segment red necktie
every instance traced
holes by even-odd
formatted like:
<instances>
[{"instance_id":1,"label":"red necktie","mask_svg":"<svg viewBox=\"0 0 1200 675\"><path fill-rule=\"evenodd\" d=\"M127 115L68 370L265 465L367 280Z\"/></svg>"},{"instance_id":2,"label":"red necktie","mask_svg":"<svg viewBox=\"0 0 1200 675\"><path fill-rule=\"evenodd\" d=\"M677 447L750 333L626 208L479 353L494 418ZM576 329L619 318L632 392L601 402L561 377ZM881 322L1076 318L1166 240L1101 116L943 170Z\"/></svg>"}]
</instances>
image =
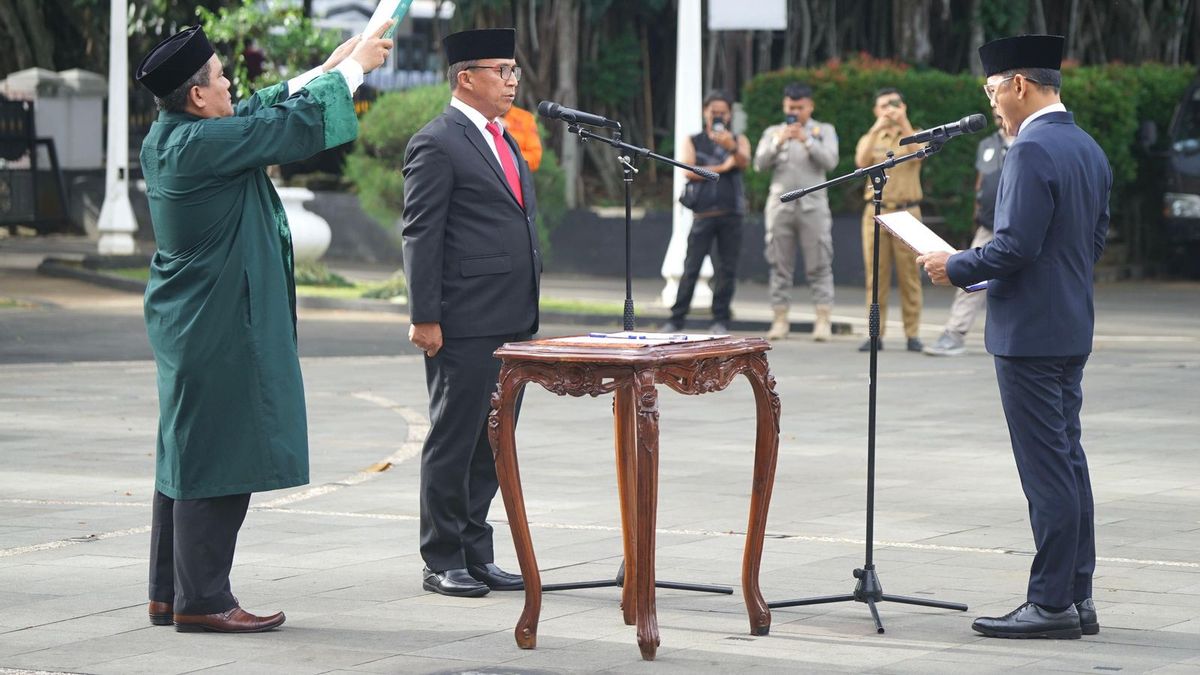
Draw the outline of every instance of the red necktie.
<instances>
[{"instance_id":1,"label":"red necktie","mask_svg":"<svg viewBox=\"0 0 1200 675\"><path fill-rule=\"evenodd\" d=\"M503 133L499 125L495 121L487 123L486 128L493 137L495 145L505 177L518 203L523 207L523 198L520 181L519 172L509 146L504 138Z\"/></svg>"}]
</instances>

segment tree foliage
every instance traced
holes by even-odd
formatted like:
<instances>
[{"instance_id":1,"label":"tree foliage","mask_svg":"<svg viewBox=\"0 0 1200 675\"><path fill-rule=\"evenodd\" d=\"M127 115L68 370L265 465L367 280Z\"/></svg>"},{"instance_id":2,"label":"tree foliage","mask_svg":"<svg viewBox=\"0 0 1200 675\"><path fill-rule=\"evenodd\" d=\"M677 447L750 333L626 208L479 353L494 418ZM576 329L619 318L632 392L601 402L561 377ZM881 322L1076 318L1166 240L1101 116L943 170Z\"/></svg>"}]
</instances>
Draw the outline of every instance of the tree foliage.
<instances>
[{"instance_id":1,"label":"tree foliage","mask_svg":"<svg viewBox=\"0 0 1200 675\"><path fill-rule=\"evenodd\" d=\"M302 6L280 0L242 0L240 4L233 4L213 11L203 7L197 8L197 14L209 38L223 53L226 73L230 75L235 97L244 99L255 90L295 76L321 62L335 49L341 40L336 31L316 29L311 19L304 17ZM252 78L244 59L240 57L252 44L267 57L260 75Z\"/></svg>"}]
</instances>

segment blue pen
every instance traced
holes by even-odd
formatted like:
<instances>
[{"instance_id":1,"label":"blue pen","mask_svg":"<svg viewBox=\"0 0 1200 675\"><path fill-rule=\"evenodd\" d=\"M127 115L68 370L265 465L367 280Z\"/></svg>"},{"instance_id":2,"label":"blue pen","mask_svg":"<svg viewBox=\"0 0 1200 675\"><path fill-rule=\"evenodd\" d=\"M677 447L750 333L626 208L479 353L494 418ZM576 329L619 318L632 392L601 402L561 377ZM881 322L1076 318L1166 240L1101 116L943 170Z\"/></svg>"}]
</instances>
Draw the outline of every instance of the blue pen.
<instances>
[{"instance_id":1,"label":"blue pen","mask_svg":"<svg viewBox=\"0 0 1200 675\"><path fill-rule=\"evenodd\" d=\"M590 332L587 336L596 338L627 339L649 339L647 335L642 334L638 335L611 335L606 333Z\"/></svg>"}]
</instances>

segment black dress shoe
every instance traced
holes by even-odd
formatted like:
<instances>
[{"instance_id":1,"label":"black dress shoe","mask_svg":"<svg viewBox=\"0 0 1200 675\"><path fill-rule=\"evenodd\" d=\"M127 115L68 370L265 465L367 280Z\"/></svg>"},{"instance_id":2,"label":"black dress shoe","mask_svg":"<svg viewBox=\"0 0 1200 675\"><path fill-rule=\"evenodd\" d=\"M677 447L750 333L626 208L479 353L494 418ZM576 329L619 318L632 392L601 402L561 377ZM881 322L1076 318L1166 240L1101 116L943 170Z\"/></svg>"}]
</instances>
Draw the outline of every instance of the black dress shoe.
<instances>
[{"instance_id":1,"label":"black dress shoe","mask_svg":"<svg viewBox=\"0 0 1200 675\"><path fill-rule=\"evenodd\" d=\"M1073 605L1060 612L1051 612L1033 603L1028 602L1002 617L982 617L975 620L971 627L977 632L989 637L1020 638L1077 639L1081 637L1081 632L1079 614Z\"/></svg>"},{"instance_id":2,"label":"black dress shoe","mask_svg":"<svg viewBox=\"0 0 1200 675\"><path fill-rule=\"evenodd\" d=\"M452 569L439 572L435 572L426 567L423 571L424 578L422 587L426 590L448 596L463 597L480 597L486 595L490 589L472 577L465 568Z\"/></svg>"},{"instance_id":3,"label":"black dress shoe","mask_svg":"<svg viewBox=\"0 0 1200 675\"><path fill-rule=\"evenodd\" d=\"M493 563L469 565L467 569L471 577L485 585L492 590L501 591L518 591L524 589L523 581L521 576L506 572Z\"/></svg>"},{"instance_id":4,"label":"black dress shoe","mask_svg":"<svg viewBox=\"0 0 1200 675\"><path fill-rule=\"evenodd\" d=\"M1097 635L1100 629L1098 617L1092 597L1074 604L1079 616L1080 626L1083 635Z\"/></svg>"}]
</instances>

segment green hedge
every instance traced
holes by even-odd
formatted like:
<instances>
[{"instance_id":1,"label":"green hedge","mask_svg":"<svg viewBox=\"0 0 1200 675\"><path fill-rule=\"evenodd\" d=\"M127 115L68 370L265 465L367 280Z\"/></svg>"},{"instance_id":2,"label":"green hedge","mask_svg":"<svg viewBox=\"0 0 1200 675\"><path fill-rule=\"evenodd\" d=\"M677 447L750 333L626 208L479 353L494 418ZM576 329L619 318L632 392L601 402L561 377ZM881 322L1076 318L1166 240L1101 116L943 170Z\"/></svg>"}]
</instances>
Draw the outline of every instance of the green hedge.
<instances>
[{"instance_id":1,"label":"green hedge","mask_svg":"<svg viewBox=\"0 0 1200 675\"><path fill-rule=\"evenodd\" d=\"M974 190L974 155L979 141L993 131L989 104L981 89L982 79L969 75L954 75L932 70L916 70L897 63L861 58L845 62L832 62L820 67L769 72L749 81L742 96L751 144L756 144L765 128L781 120L782 87L793 81L807 82L814 88L815 118L833 124L838 131L841 161L830 177L853 171L853 154L858 139L873 124L873 94L879 87L894 86L904 93L913 126L927 128L979 112L989 117L989 128L981 133L956 139L923 163L922 174L926 213L944 218L943 234L963 245L971 237ZM1119 232L1131 232L1147 226L1155 217L1150 200L1131 198L1148 187L1137 180L1155 160L1136 148L1136 133L1141 120L1154 120L1164 132L1178 100L1195 71L1189 66L1175 67L1150 65L1067 68L1064 72L1062 98L1082 128L1095 137L1109 158L1114 174L1114 221ZM863 185L836 187L830 197L835 210L860 210ZM770 177L751 171L748 179L753 201L761 208Z\"/></svg>"},{"instance_id":2,"label":"green hedge","mask_svg":"<svg viewBox=\"0 0 1200 675\"><path fill-rule=\"evenodd\" d=\"M359 137L354 152L346 159L345 176L355 187L364 211L388 230L396 229L403 212L403 162L408 142L423 126L443 111L450 97L447 85L439 84L386 94L378 98L360 121ZM550 255L549 232L561 222L565 214L564 174L552 150L544 148L541 165L534 175L538 206L538 226L543 257Z\"/></svg>"}]
</instances>

